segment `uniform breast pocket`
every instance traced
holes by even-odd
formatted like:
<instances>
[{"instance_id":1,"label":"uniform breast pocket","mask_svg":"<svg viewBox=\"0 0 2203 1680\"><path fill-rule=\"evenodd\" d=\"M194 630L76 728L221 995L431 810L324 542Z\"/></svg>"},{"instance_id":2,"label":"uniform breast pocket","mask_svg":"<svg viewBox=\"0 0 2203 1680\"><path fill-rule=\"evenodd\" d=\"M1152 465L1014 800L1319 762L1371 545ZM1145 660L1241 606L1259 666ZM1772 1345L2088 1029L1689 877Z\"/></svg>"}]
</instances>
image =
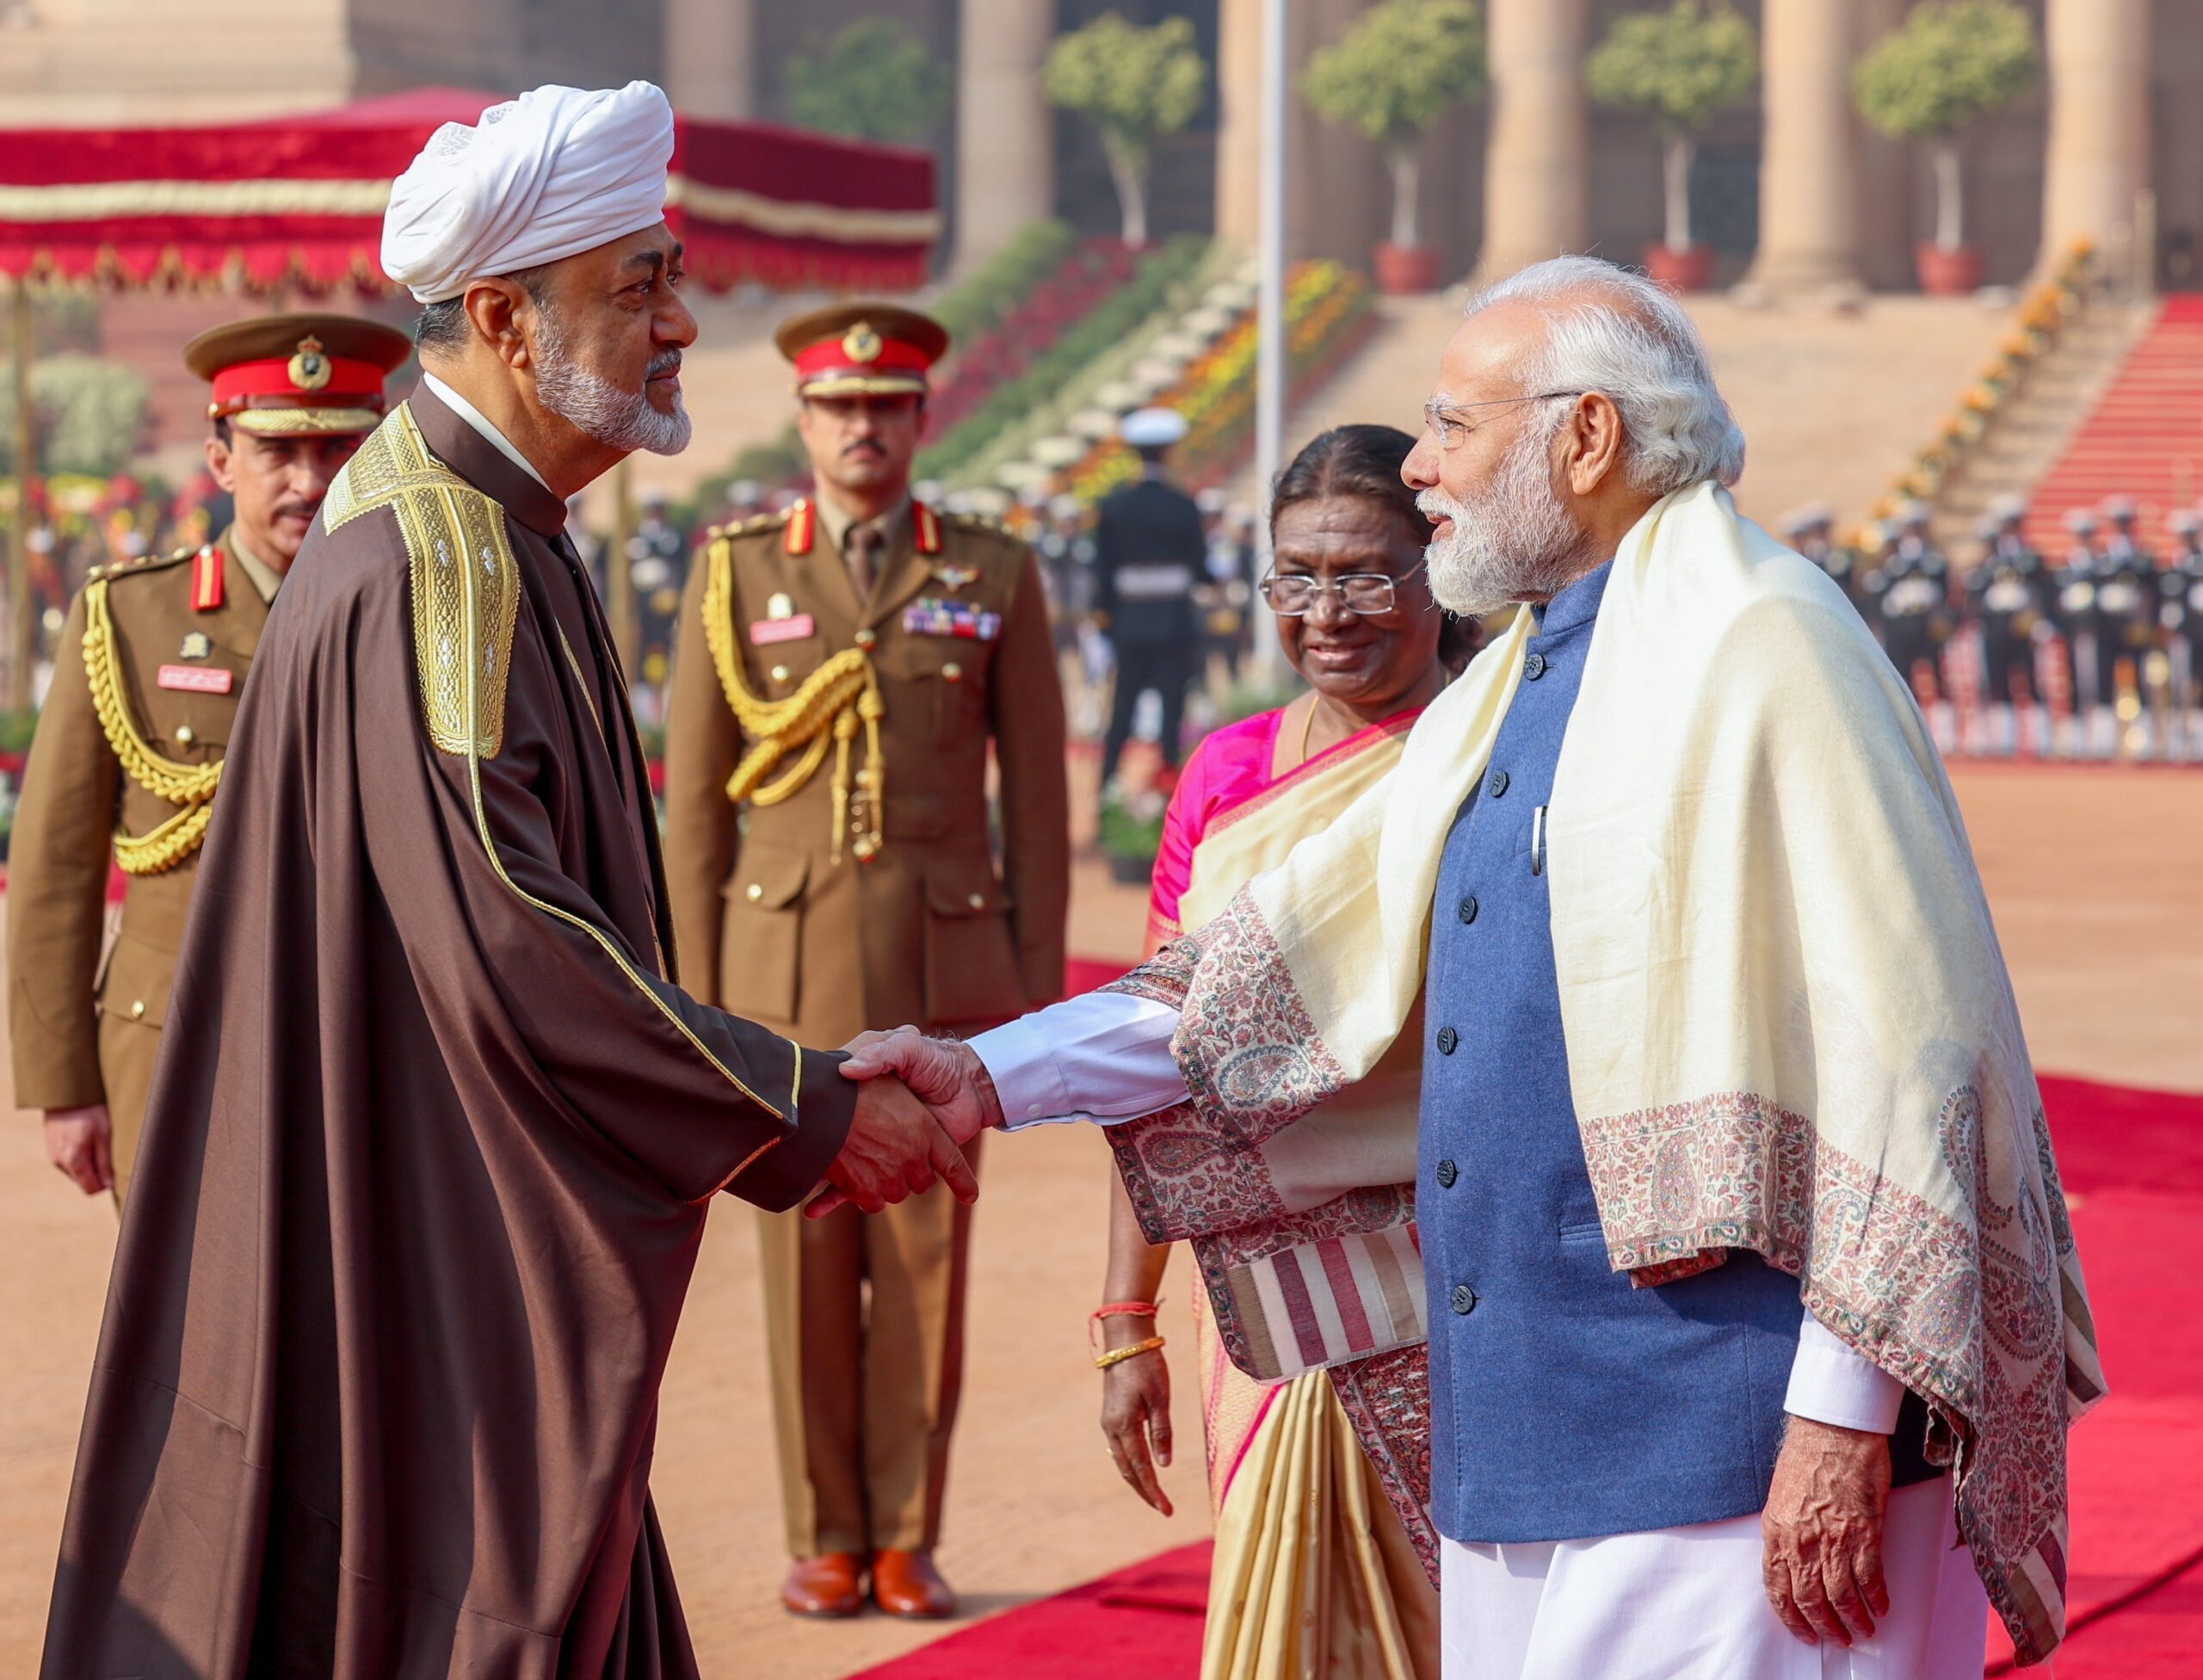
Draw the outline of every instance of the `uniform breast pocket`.
<instances>
[{"instance_id":1,"label":"uniform breast pocket","mask_svg":"<svg viewBox=\"0 0 2203 1680\"><path fill-rule=\"evenodd\" d=\"M216 667L194 666L183 668L188 676L179 677L172 670L151 699L146 712L150 744L164 756L184 764L205 763L220 757L228 742L245 681L244 671L224 671ZM230 676L227 693L171 687L170 683L185 680L202 682L222 676Z\"/></svg>"},{"instance_id":2,"label":"uniform breast pocket","mask_svg":"<svg viewBox=\"0 0 2203 1680\"><path fill-rule=\"evenodd\" d=\"M912 686L923 713L930 714L932 739L938 747L948 748L969 738L985 726L985 694L992 654L991 644L962 638L912 635L899 647L892 676Z\"/></svg>"},{"instance_id":3,"label":"uniform breast pocket","mask_svg":"<svg viewBox=\"0 0 2203 1680\"><path fill-rule=\"evenodd\" d=\"M1009 918L1011 904L985 855L980 854L966 858L935 859L927 868L924 940L925 1000L929 1021L941 1025L997 1022L1021 1014L1027 1005Z\"/></svg>"},{"instance_id":4,"label":"uniform breast pocket","mask_svg":"<svg viewBox=\"0 0 2203 1680\"><path fill-rule=\"evenodd\" d=\"M824 663L823 639L813 634L779 642L752 641L752 668L757 673L759 698L779 701L793 694Z\"/></svg>"},{"instance_id":5,"label":"uniform breast pocket","mask_svg":"<svg viewBox=\"0 0 2203 1680\"><path fill-rule=\"evenodd\" d=\"M729 1013L768 1022L792 1022L795 1016L800 977L800 944L804 892L810 863L806 855L745 847L735 872L722 890L725 902L721 948L720 1004Z\"/></svg>"}]
</instances>

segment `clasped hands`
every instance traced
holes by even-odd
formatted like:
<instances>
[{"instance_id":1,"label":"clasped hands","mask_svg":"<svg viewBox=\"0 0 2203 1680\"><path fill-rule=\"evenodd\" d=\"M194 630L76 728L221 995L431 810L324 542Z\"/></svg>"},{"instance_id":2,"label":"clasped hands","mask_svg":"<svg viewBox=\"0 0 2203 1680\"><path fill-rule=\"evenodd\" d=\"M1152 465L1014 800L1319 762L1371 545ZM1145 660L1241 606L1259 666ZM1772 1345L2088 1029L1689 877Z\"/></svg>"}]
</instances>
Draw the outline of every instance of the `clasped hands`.
<instances>
[{"instance_id":1,"label":"clasped hands","mask_svg":"<svg viewBox=\"0 0 2203 1680\"><path fill-rule=\"evenodd\" d=\"M826 1174L828 1188L805 1207L806 1217L822 1217L848 1204L870 1214L945 1182L961 1202L976 1201L978 1183L962 1150L980 1131L1002 1121L1002 1111L990 1079L976 1053L961 1042L931 1039L908 1027L889 1033L867 1032L842 1047L849 1058L839 1070L843 1078L861 1083L855 1114L842 1148Z\"/></svg>"}]
</instances>

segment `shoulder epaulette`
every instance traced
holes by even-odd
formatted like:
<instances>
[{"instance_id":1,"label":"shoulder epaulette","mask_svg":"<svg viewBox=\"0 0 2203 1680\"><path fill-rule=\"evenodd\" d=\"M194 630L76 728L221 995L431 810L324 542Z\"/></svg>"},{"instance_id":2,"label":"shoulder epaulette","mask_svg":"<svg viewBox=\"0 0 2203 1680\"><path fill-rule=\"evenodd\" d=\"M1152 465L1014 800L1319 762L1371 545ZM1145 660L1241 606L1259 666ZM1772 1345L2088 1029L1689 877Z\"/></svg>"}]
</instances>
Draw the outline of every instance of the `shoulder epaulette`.
<instances>
[{"instance_id":1,"label":"shoulder epaulette","mask_svg":"<svg viewBox=\"0 0 2203 1680\"><path fill-rule=\"evenodd\" d=\"M710 528L707 532L707 540L735 538L779 528L787 522L793 512L793 507L758 515Z\"/></svg>"},{"instance_id":2,"label":"shoulder epaulette","mask_svg":"<svg viewBox=\"0 0 2203 1680\"><path fill-rule=\"evenodd\" d=\"M164 570L193 560L201 551L199 547L185 547L166 555L149 554L95 565L86 574L86 583L108 581L125 576Z\"/></svg>"}]
</instances>

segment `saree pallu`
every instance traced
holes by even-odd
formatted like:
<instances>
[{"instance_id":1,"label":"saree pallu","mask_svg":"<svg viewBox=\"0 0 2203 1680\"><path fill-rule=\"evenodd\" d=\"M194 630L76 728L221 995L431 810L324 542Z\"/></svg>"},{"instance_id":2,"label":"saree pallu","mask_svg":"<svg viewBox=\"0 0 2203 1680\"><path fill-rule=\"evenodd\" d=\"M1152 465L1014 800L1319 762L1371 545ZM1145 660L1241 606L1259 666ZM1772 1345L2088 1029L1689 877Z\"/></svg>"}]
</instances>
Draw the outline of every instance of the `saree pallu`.
<instances>
[{"instance_id":1,"label":"saree pallu","mask_svg":"<svg viewBox=\"0 0 2203 1680\"><path fill-rule=\"evenodd\" d=\"M1413 1064L1379 1070L1330 1116L1280 1142L1279 1166L1307 1201L1300 1226L1188 1231L1205 1286L1194 1298L1197 1366L1216 1539L1201 1671L1205 1680L1416 1680L1437 1674L1437 1600L1428 1570L1427 1479L1403 1461L1421 1461L1429 1407L1411 1198L1416 1090ZM1245 880L1269 868L1392 769L1416 713L1366 729L1282 778L1270 778L1279 713L1230 726L1205 741L1174 799L1151 905L1151 943L1160 943L1221 911ZM1335 1308L1318 1315L1300 1279L1350 1275L1355 1264L1370 1286L1361 1340L1389 1345L1360 1354ZM1256 1329L1254 1374L1235 1364L1216 1326L1219 1312Z\"/></svg>"}]
</instances>

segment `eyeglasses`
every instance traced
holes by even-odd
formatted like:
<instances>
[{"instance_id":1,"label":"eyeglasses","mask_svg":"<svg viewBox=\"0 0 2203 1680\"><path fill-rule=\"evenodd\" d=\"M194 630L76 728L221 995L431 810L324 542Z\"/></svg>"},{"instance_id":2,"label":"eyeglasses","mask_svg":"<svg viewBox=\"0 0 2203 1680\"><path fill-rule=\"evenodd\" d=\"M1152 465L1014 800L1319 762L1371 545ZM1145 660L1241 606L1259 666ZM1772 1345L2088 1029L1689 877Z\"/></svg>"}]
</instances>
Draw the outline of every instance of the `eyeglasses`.
<instances>
[{"instance_id":1,"label":"eyeglasses","mask_svg":"<svg viewBox=\"0 0 2203 1680\"><path fill-rule=\"evenodd\" d=\"M1557 399L1579 398L1588 393L1580 391L1561 391L1466 404L1452 404L1435 397L1424 405L1427 433L1436 438L1441 449L1452 448L1473 429L1457 417L1465 410L1490 406L1503 406Z\"/></svg>"},{"instance_id":2,"label":"eyeglasses","mask_svg":"<svg viewBox=\"0 0 2203 1680\"><path fill-rule=\"evenodd\" d=\"M1304 616L1312 610L1319 596L1330 595L1343 612L1358 616L1379 616L1392 612L1398 604L1397 584L1423 571L1420 564L1401 578L1385 573L1350 573L1329 581L1308 575L1268 573L1260 583L1261 592L1274 615L1290 618Z\"/></svg>"}]
</instances>

